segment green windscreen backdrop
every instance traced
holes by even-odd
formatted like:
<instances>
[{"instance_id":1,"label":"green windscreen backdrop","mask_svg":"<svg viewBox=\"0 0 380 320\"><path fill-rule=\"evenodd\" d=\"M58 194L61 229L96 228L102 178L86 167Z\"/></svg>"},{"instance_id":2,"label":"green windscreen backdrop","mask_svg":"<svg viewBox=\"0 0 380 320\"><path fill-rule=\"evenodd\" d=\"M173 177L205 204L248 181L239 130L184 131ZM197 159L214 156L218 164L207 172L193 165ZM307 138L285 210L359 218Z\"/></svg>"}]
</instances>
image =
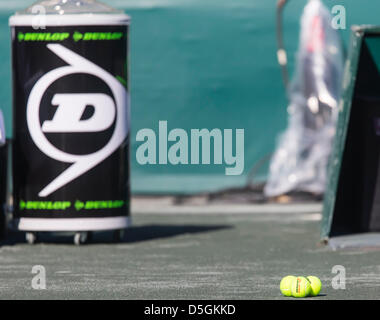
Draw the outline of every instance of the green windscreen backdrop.
<instances>
[{"instance_id":1,"label":"green windscreen backdrop","mask_svg":"<svg viewBox=\"0 0 380 320\"><path fill-rule=\"evenodd\" d=\"M131 34L131 87L132 111L131 152L132 187L133 193L193 193L244 185L248 173L255 163L273 152L278 134L285 129L287 122L287 102L276 57L275 12L277 0L106 0L106 4L123 9L132 17ZM139 165L136 160L136 150L140 143L136 142L136 134L140 129L150 128L158 132L158 120L167 120L169 129L182 128L188 132L192 129L245 129L245 170L242 176L225 176L225 165ZM0 89L0 106L5 113L7 134L11 136L10 36L7 21L10 14L29 5L33 1L19 0L0 0L0 75L2 82ZM379 24L380 2L369 0L342 0L338 4L345 6L347 15L347 29L341 32L347 44L350 24ZM293 69L299 34L299 20L306 1L290 0L284 15L284 31L289 60L289 69ZM264 165L258 172L257 180L264 180L267 173L268 165ZM331 9L336 1L325 0L325 4Z\"/></svg>"}]
</instances>

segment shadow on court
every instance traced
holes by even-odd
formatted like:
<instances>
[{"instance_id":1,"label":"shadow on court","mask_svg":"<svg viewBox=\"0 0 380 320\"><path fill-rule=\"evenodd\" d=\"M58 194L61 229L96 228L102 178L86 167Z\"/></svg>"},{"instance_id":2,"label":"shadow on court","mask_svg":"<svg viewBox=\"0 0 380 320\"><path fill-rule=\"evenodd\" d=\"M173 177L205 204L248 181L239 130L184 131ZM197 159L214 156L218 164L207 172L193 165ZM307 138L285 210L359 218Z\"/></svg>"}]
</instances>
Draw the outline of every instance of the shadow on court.
<instances>
[{"instance_id":1,"label":"shadow on court","mask_svg":"<svg viewBox=\"0 0 380 320\"><path fill-rule=\"evenodd\" d=\"M211 232L227 229L233 228L233 226L227 225L148 225L146 226L138 226L127 230L125 237L125 242L130 243L140 242L159 239L164 238L168 238L188 234L193 234Z\"/></svg>"},{"instance_id":2,"label":"shadow on court","mask_svg":"<svg viewBox=\"0 0 380 320\"><path fill-rule=\"evenodd\" d=\"M202 233L213 232L234 228L230 225L173 225L169 224L165 225L156 224L152 225L146 225L127 228L121 241L114 241L114 231L104 231L92 232L91 236L87 244L83 244L86 246L96 244L110 244L110 245L118 243L135 243L168 238L189 234L189 235ZM38 239L37 244L42 243L48 245L66 245L73 244L73 237L74 233L68 232L42 232L38 234ZM5 239L0 242L0 247L26 243L25 238L25 233L10 231Z\"/></svg>"}]
</instances>

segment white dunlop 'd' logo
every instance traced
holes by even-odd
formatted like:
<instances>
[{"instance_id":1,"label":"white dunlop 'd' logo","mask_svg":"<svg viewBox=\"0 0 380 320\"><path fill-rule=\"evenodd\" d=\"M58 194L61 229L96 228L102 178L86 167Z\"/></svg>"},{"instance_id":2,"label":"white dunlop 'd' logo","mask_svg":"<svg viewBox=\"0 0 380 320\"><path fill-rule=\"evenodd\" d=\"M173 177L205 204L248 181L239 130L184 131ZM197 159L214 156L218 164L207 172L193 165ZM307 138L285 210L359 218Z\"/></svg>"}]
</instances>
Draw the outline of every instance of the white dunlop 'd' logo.
<instances>
[{"instance_id":1,"label":"white dunlop 'd' logo","mask_svg":"<svg viewBox=\"0 0 380 320\"><path fill-rule=\"evenodd\" d=\"M69 65L60 67L49 72L37 81L30 94L27 105L27 122L29 131L34 142L41 151L52 159L73 164L63 172L38 193L40 197L45 197L71 182L103 161L113 153L123 142L127 136L128 130L128 93L121 83L112 75L97 65L59 44L47 44L49 49ZM41 101L46 91L52 83L65 76L78 73L87 74L98 77L108 85L112 92L114 100L106 94L94 93L82 93L78 94L58 93L53 96L52 104L58 106L53 119L44 121L41 128L39 114ZM113 134L109 141L102 149L88 155L74 155L62 151L49 142L44 133L91 132L98 132L108 129L114 122L116 117L115 128ZM87 105L91 105L95 109L90 119L81 119Z\"/></svg>"},{"instance_id":2,"label":"white dunlop 'd' logo","mask_svg":"<svg viewBox=\"0 0 380 320\"><path fill-rule=\"evenodd\" d=\"M108 129L112 124L115 118L115 106L113 100L108 95L102 94L55 94L52 101L52 104L58 106L58 108L53 119L44 121L42 128L42 131L48 133L55 133L59 132L63 133L68 132L98 132ZM84 114L85 110L88 105L94 106L94 113L92 117L86 120L81 120L82 115Z\"/></svg>"}]
</instances>

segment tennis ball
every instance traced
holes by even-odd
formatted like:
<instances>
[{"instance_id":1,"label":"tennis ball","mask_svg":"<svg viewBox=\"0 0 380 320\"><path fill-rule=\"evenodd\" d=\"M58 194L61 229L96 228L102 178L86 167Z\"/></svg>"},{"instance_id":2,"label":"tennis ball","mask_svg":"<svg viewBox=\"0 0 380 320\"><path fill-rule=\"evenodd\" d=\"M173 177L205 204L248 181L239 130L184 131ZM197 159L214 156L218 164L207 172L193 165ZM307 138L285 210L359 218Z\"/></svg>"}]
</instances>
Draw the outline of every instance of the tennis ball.
<instances>
[{"instance_id":1,"label":"tennis ball","mask_svg":"<svg viewBox=\"0 0 380 320\"><path fill-rule=\"evenodd\" d=\"M282 279L280 283L280 288L281 292L284 296L288 296L289 297L292 295L291 290L291 286L292 282L297 278L294 276L292 276L290 275L283 278Z\"/></svg>"},{"instance_id":2,"label":"tennis ball","mask_svg":"<svg viewBox=\"0 0 380 320\"><path fill-rule=\"evenodd\" d=\"M310 283L311 289L310 295L312 296L316 296L320 293L322 286L321 280L317 277L313 276L308 276L307 279L308 279Z\"/></svg>"},{"instance_id":3,"label":"tennis ball","mask_svg":"<svg viewBox=\"0 0 380 320\"><path fill-rule=\"evenodd\" d=\"M297 298L301 298L305 297L309 295L311 291L311 287L310 283L308 279L304 277L296 277L296 279L292 281L291 288L291 292L292 296Z\"/></svg>"}]
</instances>

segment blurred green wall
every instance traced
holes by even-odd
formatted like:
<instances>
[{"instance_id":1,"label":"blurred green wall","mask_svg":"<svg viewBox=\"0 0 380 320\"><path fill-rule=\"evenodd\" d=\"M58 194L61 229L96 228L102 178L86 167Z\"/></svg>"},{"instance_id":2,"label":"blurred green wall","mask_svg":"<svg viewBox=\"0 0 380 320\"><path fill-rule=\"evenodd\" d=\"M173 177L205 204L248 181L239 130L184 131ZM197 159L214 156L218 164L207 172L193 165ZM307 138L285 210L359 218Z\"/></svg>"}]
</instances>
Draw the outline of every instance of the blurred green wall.
<instances>
[{"instance_id":1,"label":"blurred green wall","mask_svg":"<svg viewBox=\"0 0 380 320\"><path fill-rule=\"evenodd\" d=\"M132 16L131 37L131 82L132 116L131 150L132 188L135 193L198 192L243 185L250 168L265 155L273 151L276 137L286 126L286 109L287 103L281 80L281 73L276 61L275 22L275 0L104 0L111 5L123 9ZM245 174L237 177L224 175L224 165L185 166L161 165L140 165L136 162L135 153L139 143L134 142L138 129L149 128L158 130L158 120L168 120L168 129L181 128L189 131L193 128L245 129ZM8 136L11 136L10 42L7 18L13 11L31 5L30 1L10 1L0 0L0 50L1 60L0 76L3 81L0 87L0 106L5 113ZM369 0L352 0L334 1L324 0L325 4L331 7L336 4L345 5L347 12L347 27L353 24L380 24L379 12L380 2ZM286 45L289 52L290 68L294 65L295 52L297 48L300 16L306 0L290 0L284 15ZM259 173L259 179L265 179L267 165ZM342 32L346 44L350 33L348 29Z\"/></svg>"}]
</instances>

